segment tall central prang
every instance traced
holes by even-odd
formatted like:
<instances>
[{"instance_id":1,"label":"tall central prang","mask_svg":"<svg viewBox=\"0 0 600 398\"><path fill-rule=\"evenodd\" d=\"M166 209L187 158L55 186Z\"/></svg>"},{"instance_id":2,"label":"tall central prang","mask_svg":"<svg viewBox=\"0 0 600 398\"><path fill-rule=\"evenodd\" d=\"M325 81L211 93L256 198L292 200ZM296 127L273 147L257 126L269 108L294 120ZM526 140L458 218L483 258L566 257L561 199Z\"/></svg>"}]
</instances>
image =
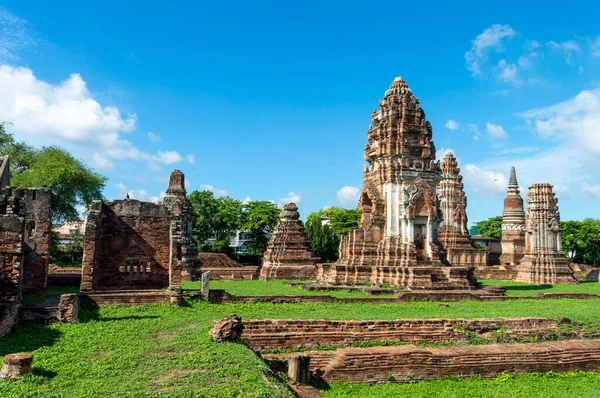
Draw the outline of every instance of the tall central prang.
<instances>
[{"instance_id":1,"label":"tall central prang","mask_svg":"<svg viewBox=\"0 0 600 398\"><path fill-rule=\"evenodd\" d=\"M440 220L440 211L436 190L442 178L440 163L436 161L431 125L426 119L417 99L402 78L397 77L379 102L379 109L372 112L372 124L368 129L368 143L365 148L364 157L368 164L364 171L364 185L359 201L359 207L362 213L358 228L342 239L340 246L340 258L338 263L324 270L324 279L333 282L372 282L389 283L417 288L468 288L473 285L472 268L445 266L443 251L438 241L438 228Z\"/></svg>"}]
</instances>

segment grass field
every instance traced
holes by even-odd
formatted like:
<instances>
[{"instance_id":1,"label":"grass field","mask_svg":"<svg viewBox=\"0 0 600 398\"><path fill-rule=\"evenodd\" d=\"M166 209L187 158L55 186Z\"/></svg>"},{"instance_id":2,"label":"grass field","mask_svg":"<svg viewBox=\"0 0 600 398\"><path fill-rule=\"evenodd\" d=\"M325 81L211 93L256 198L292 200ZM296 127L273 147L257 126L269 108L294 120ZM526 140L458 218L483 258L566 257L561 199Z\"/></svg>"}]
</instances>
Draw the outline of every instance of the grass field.
<instances>
[{"instance_id":1,"label":"grass field","mask_svg":"<svg viewBox=\"0 0 600 398\"><path fill-rule=\"evenodd\" d=\"M284 284L284 281L274 281L252 280L239 281L221 280L214 280L210 282L210 289L222 289L233 295L246 296L260 296L277 295L281 296L290 295L324 295L342 298L357 297L376 297L373 295L359 291L343 291L339 290L315 291L304 290L297 287ZM182 288L187 289L200 289L200 281L192 282L184 282L182 284ZM384 294L375 296L378 297L394 297L394 294Z\"/></svg>"},{"instance_id":2,"label":"grass field","mask_svg":"<svg viewBox=\"0 0 600 398\"><path fill-rule=\"evenodd\" d=\"M391 304L297 303L291 304L252 303L219 305L192 301L187 307L175 308L164 306L132 307L104 307L95 312L84 312L80 324L52 325L36 324L19 326L10 334L0 339L0 355L21 351L35 353L34 374L17 382L0 381L0 397L143 397L158 396L181 397L275 397L288 395L280 381L272 379L268 385L264 378L268 371L263 363L243 345L227 343L220 344L210 341L208 334L211 320L235 313L244 318L369 319L522 316L568 317L576 321L600 324L600 299L584 300L518 300L507 302L468 302L450 303L448 307L441 307L438 303L418 302ZM336 385L326 393L331 396L397 396L394 388L410 389L399 391L426 397L427 383L404 386L386 386L380 391L364 387ZM534 383L540 391L561 392L555 396L591 396L578 394L590 380L598 382L596 374L575 376L563 382L565 388L576 388L577 395L562 394L565 390L555 390L556 379L542 377ZM444 386L445 396L469 396L461 393L486 386L488 381L467 380L463 381L435 381ZM527 385L517 380L485 387L489 391L516 393ZM349 388L367 389L354 392L350 395L345 392Z\"/></svg>"},{"instance_id":3,"label":"grass field","mask_svg":"<svg viewBox=\"0 0 600 398\"><path fill-rule=\"evenodd\" d=\"M513 296L529 296L538 295L539 293L580 292L584 292L596 294L600 294L600 282L594 282L580 281L580 284L576 285L565 284L557 285L536 285L510 281L488 280L481 280L484 286L504 286L507 288L506 295Z\"/></svg>"},{"instance_id":4,"label":"grass field","mask_svg":"<svg viewBox=\"0 0 600 398\"><path fill-rule=\"evenodd\" d=\"M238 281L220 280L210 281L210 289L222 289L233 295L258 296L279 295L326 295L343 298L346 297L373 297L373 295L358 291L311 291L303 290L297 287L285 285L283 281L272 281L252 280ZM600 294L600 283L582 281L577 285L535 285L510 281L488 280L482 280L483 285L492 286L506 286L506 295L511 296L535 296L540 293L563 292L586 292L596 294ZM182 287L186 289L200 289L200 282L183 282ZM394 295L378 295L378 297L393 297Z\"/></svg>"},{"instance_id":5,"label":"grass field","mask_svg":"<svg viewBox=\"0 0 600 398\"><path fill-rule=\"evenodd\" d=\"M600 373L592 373L579 372L563 374L551 373L542 375L538 374L531 374L514 376L505 374L490 380L476 377L463 380L455 379L443 379L412 384L360 385L353 385L342 383L332 383L328 390L320 390L326 398L356 397L373 398L395 398L399 397L424 398L440 397L449 398L507 398L545 398L584 397L589 398L600 397Z\"/></svg>"}]
</instances>

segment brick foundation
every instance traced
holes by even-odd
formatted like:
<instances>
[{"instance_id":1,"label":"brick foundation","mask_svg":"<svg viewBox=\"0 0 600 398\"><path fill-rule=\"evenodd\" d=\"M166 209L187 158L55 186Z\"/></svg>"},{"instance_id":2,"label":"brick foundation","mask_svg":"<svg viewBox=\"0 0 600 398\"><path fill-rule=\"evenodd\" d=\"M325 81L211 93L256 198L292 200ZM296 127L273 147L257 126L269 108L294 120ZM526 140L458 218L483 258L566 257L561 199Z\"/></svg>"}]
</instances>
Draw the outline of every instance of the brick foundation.
<instances>
[{"instance_id":1,"label":"brick foundation","mask_svg":"<svg viewBox=\"0 0 600 398\"><path fill-rule=\"evenodd\" d=\"M278 320L274 319L254 320L245 320L242 338L253 350L265 351L313 348L321 346L348 346L355 343L381 341L398 341L408 343L467 343L469 336L477 335L483 338L491 338L490 333L494 331L501 331L504 342L532 338L542 339L550 334L568 338L572 338L585 335L578 326L567 319L531 318L484 318L480 319L413 319L362 321L330 320Z\"/></svg>"},{"instance_id":2,"label":"brick foundation","mask_svg":"<svg viewBox=\"0 0 600 398\"><path fill-rule=\"evenodd\" d=\"M327 382L370 383L384 384L393 381L399 383L423 380L430 380L449 376L466 377L481 375L487 378L494 377L502 373L519 374L535 372L547 372L600 371L600 340L572 340L566 341L526 344L495 344L491 345L429 348L418 348L413 345L388 347L354 348L339 349L323 370L322 378Z\"/></svg>"}]
</instances>

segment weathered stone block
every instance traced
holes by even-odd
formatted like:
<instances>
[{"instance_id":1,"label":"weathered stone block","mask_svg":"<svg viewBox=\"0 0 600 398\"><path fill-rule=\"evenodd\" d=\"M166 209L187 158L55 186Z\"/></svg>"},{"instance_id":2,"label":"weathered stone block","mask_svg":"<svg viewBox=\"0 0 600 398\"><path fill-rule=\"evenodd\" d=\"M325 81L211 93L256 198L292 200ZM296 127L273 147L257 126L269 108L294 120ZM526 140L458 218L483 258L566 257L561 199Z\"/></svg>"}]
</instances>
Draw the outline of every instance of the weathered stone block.
<instances>
[{"instance_id":1,"label":"weathered stone block","mask_svg":"<svg viewBox=\"0 0 600 398\"><path fill-rule=\"evenodd\" d=\"M18 353L16 354L9 354L4 357L2 369L0 371L0 379L8 378L16 380L28 374L32 374L32 367L33 355L24 353Z\"/></svg>"}]
</instances>

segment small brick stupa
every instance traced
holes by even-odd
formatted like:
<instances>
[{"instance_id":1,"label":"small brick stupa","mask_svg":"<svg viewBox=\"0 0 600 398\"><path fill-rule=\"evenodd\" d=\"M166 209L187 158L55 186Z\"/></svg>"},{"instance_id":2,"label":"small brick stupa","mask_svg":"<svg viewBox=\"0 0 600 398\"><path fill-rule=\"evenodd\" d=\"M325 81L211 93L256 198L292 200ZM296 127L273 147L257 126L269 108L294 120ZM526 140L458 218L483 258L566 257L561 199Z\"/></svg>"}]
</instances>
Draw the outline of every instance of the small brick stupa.
<instances>
[{"instance_id":1,"label":"small brick stupa","mask_svg":"<svg viewBox=\"0 0 600 398\"><path fill-rule=\"evenodd\" d=\"M464 185L456 157L451 153L447 153L441 163L442 179L437 188L437 193L441 215L441 221L438 228L438 239L444 250L447 262L452 265L471 266L487 266L487 251L483 249L478 249L473 246L467 225L468 220L466 211L467 203L467 198L464 192Z\"/></svg>"},{"instance_id":2,"label":"small brick stupa","mask_svg":"<svg viewBox=\"0 0 600 398\"><path fill-rule=\"evenodd\" d=\"M317 264L320 258L311 251L310 241L305 234L305 230L303 222L299 218L298 207L293 202L283 206L280 215L280 221L275 228L263 258L263 264L260 271L260 279L266 280L277 279L308 279L316 277L317 269Z\"/></svg>"},{"instance_id":3,"label":"small brick stupa","mask_svg":"<svg viewBox=\"0 0 600 398\"><path fill-rule=\"evenodd\" d=\"M535 184L529 187L528 201L528 214L526 220L526 231L525 254L518 268L516 280L522 282L538 284L574 284L578 282L573 275L573 271L569 266L562 249L560 219L557 204L558 200L554 195L551 184Z\"/></svg>"},{"instance_id":4,"label":"small brick stupa","mask_svg":"<svg viewBox=\"0 0 600 398\"><path fill-rule=\"evenodd\" d=\"M523 200L521 196L517 179L514 165L511 170L507 196L504 201L504 209L502 219L502 232L501 243L502 251L499 262L503 265L514 265L519 264L524 255L525 247L525 214Z\"/></svg>"}]
</instances>

